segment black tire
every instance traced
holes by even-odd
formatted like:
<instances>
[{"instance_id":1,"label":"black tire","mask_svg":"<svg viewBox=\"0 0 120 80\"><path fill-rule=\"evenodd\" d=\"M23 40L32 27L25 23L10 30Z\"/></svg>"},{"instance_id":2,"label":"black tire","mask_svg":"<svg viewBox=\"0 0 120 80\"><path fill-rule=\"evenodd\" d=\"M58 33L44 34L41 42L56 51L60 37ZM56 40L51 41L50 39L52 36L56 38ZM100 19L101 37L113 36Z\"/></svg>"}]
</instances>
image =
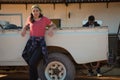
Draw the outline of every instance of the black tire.
<instances>
[{"instance_id":1,"label":"black tire","mask_svg":"<svg viewBox=\"0 0 120 80\"><path fill-rule=\"evenodd\" d=\"M75 67L73 63L66 55L59 53L51 53L53 54L49 54L48 58L48 62L45 66L43 63L43 60L41 60L39 65L38 66L38 74L41 79L42 80L74 80L75 76Z\"/></svg>"}]
</instances>

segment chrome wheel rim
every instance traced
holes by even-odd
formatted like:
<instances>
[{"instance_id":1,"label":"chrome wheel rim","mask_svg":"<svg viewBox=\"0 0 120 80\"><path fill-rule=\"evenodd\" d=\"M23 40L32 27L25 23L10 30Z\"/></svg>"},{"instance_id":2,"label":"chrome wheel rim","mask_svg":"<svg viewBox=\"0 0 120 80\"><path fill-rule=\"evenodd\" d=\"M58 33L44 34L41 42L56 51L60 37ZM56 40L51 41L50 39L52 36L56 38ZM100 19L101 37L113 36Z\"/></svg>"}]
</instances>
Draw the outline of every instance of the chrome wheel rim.
<instances>
[{"instance_id":1,"label":"chrome wheel rim","mask_svg":"<svg viewBox=\"0 0 120 80\"><path fill-rule=\"evenodd\" d=\"M66 75L66 68L65 67L61 62L57 61L52 61L54 62L50 62L47 66L45 70L45 75L47 79L48 80L64 80Z\"/></svg>"}]
</instances>

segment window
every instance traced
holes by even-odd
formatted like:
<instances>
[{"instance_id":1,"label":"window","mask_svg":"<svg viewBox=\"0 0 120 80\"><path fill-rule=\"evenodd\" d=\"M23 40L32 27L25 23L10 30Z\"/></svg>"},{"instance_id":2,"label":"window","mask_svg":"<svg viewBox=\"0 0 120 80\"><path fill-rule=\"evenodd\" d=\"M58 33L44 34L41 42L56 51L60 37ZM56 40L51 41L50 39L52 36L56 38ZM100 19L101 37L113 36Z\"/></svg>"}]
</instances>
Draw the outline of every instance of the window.
<instances>
[{"instance_id":1,"label":"window","mask_svg":"<svg viewBox=\"0 0 120 80\"><path fill-rule=\"evenodd\" d=\"M59 28L61 27L61 19L51 19L51 22L52 20L54 24L55 23L58 29Z\"/></svg>"}]
</instances>

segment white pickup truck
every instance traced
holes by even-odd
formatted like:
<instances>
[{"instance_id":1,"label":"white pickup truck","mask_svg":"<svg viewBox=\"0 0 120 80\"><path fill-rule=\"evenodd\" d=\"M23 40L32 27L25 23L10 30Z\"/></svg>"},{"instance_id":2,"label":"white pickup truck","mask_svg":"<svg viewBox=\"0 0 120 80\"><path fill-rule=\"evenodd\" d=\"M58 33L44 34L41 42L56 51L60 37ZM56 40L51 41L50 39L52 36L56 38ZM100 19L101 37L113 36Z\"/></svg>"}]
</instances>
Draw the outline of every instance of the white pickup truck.
<instances>
[{"instance_id":1,"label":"white pickup truck","mask_svg":"<svg viewBox=\"0 0 120 80\"><path fill-rule=\"evenodd\" d=\"M47 64L48 65L43 65L43 60L41 60L39 65L38 68L38 73L42 80L74 80L75 75L76 71L76 64L84 64L86 63L100 61L107 60L108 46L108 28L106 27L87 28L82 28L81 27L77 28L63 28L59 30L56 31L54 36L52 37L48 37L50 36L46 35L46 41L49 53L49 60ZM23 66L27 65L26 63L21 56L26 43L29 37L27 34L26 37L21 37L20 32L21 32L20 28L19 30L4 30L0 29L0 66ZM29 35L29 30L28 33Z\"/></svg>"}]
</instances>

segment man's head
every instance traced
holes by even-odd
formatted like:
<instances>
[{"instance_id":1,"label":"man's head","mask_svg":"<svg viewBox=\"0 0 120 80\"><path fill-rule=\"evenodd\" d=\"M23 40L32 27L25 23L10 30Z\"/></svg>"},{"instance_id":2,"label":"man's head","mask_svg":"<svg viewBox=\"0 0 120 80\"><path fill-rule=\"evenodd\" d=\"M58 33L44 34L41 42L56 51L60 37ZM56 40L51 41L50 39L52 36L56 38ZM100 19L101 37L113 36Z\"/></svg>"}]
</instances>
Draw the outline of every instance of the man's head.
<instances>
[{"instance_id":1,"label":"man's head","mask_svg":"<svg viewBox=\"0 0 120 80\"><path fill-rule=\"evenodd\" d=\"M89 24L93 24L95 20L95 17L92 15L88 17L88 20Z\"/></svg>"}]
</instances>

